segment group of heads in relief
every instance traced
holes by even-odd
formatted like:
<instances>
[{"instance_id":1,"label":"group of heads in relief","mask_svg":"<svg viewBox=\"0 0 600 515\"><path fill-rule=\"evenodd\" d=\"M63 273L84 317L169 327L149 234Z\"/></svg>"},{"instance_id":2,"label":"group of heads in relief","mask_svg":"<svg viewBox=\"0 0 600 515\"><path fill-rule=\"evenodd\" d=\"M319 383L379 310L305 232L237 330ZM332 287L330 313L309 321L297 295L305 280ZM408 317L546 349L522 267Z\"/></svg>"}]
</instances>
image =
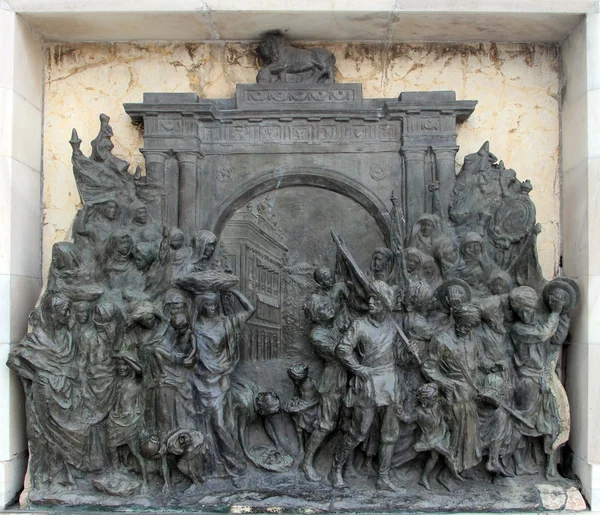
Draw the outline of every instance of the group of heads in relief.
<instances>
[{"instance_id":1,"label":"group of heads in relief","mask_svg":"<svg viewBox=\"0 0 600 515\"><path fill-rule=\"evenodd\" d=\"M340 489L355 484L390 491L403 488L459 490L464 482L544 473L547 479L558 479L559 451L570 435L569 405L560 377L560 363L572 312L579 299L578 285L567 277L544 281L537 258L536 237L539 232L528 181L522 182L490 153L488 144L465 158L447 207L442 208L438 182L429 184L433 209L406 228L399 200L391 197L388 246L374 249L369 269L361 270L343 236L330 229L337 251L334 267L314 270L314 290L305 301L304 314L311 324L303 342L316 357L319 367L292 360L284 365L281 389L263 386L260 375L242 382L237 376L246 323L255 314L255 298L239 290L239 279L216 259L217 235L202 229L188 240L179 228L162 226L150 214L165 190L138 172L130 175L127 163L113 155L109 119L104 115L90 158L83 155L76 132L72 136L74 174L84 203L73 222L73 240L54 244L47 286L30 317L28 335L11 349L7 365L21 377L25 389L32 489L40 499L67 491L106 496L145 496L165 499L207 491L208 481L219 480L233 488L256 487L253 482L276 489L282 474L296 486L316 481ZM394 472L405 467L417 472L417 485L403 483ZM294 446L282 429L281 416L295 428ZM249 441L259 439L265 445L252 447Z\"/></svg>"},{"instance_id":2,"label":"group of heads in relief","mask_svg":"<svg viewBox=\"0 0 600 515\"><path fill-rule=\"evenodd\" d=\"M334 418L341 417L343 435L333 455L330 478L335 487L345 486L344 472L358 447L370 458L376 458L377 488L395 490L399 486L390 479L390 468L421 458L420 485L431 490L433 477L451 492L465 479L533 475L543 472L547 480L558 480L559 449L568 440L570 424L568 400L560 377L562 348L566 341L572 310L580 299L577 283L567 277L544 281L537 258L535 208L529 197L530 181L522 182L490 153L487 141L478 152L467 156L457 177L447 212L441 208L438 183L429 184L434 210L424 214L405 232L402 213L394 196L390 213L390 246L374 249L369 270L361 271L341 236L331 232L338 249L335 272L326 269L316 270L314 279L322 289L310 297L306 307L313 324L309 341L326 363L319 385L325 421L333 404ZM340 426L317 423L300 467L309 479L318 479L313 456L328 434Z\"/></svg>"}]
</instances>

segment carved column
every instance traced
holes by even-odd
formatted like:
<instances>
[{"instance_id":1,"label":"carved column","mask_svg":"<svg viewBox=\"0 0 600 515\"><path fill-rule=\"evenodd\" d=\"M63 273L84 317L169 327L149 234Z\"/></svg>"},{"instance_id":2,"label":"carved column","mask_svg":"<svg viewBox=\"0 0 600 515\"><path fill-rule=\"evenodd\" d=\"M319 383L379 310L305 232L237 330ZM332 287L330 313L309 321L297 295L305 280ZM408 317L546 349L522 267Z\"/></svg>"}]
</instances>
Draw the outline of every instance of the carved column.
<instances>
[{"instance_id":1,"label":"carved column","mask_svg":"<svg viewBox=\"0 0 600 515\"><path fill-rule=\"evenodd\" d=\"M404 160L405 177L406 221L407 221L406 230L410 231L412 226L419 216L425 212L426 191L425 184L425 160L428 150L427 148L402 148L400 152Z\"/></svg>"},{"instance_id":2,"label":"carved column","mask_svg":"<svg viewBox=\"0 0 600 515\"><path fill-rule=\"evenodd\" d=\"M438 148L434 149L437 171L437 179L440 183L440 198L442 209L444 216L447 216L450 199L455 180L455 157L459 147L448 147L446 148Z\"/></svg>"},{"instance_id":3,"label":"carved column","mask_svg":"<svg viewBox=\"0 0 600 515\"><path fill-rule=\"evenodd\" d=\"M166 169L165 165L168 154L164 152L151 150L142 149L141 151L144 156L146 167L146 174L150 180L161 185L167 185ZM172 224L167 215L167 198L173 195L170 191L167 197L163 197L158 199L149 206L149 210L153 218L162 224Z\"/></svg>"},{"instance_id":4,"label":"carved column","mask_svg":"<svg viewBox=\"0 0 600 515\"><path fill-rule=\"evenodd\" d=\"M196 206L196 197L198 166L198 161L200 157L200 152L177 152L176 156L179 166L179 181L178 204L178 226L184 233L189 240L197 229L197 216L198 206Z\"/></svg>"}]
</instances>

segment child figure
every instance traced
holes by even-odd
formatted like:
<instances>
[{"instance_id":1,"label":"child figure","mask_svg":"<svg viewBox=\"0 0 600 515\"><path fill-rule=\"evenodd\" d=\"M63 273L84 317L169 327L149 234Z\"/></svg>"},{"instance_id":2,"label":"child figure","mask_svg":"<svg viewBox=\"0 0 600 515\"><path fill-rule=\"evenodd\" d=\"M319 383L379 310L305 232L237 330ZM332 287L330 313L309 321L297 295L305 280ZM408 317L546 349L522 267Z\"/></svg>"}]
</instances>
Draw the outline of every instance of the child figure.
<instances>
[{"instance_id":1,"label":"child figure","mask_svg":"<svg viewBox=\"0 0 600 515\"><path fill-rule=\"evenodd\" d=\"M172 337L163 339L163 345L155 348L154 353L157 364L161 374L164 376L169 365L177 367L180 365L190 368L195 364L197 352L188 314L180 312L174 312L170 318L170 323L173 329Z\"/></svg>"},{"instance_id":2,"label":"child figure","mask_svg":"<svg viewBox=\"0 0 600 515\"><path fill-rule=\"evenodd\" d=\"M142 370L135 360L124 354L116 355L117 382L115 403L107 418L107 445L112 469L117 471L118 463L117 453L120 447L126 447L137 460L139 465L143 480L141 494L147 496L147 472L145 462L139 451L142 442L141 438L143 427L143 416L144 406L143 399L144 393L142 378Z\"/></svg>"},{"instance_id":3,"label":"child figure","mask_svg":"<svg viewBox=\"0 0 600 515\"><path fill-rule=\"evenodd\" d=\"M439 399L439 389L435 383L427 383L419 388L416 396L419 404L415 410L414 415L410 416L406 415L400 407L399 412L400 419L406 423L416 422L421 431L421 436L413 447L416 452L429 452L430 455L425 464L419 483L427 489L432 490L429 481L429 477L435 466L440 455L444 457L447 465L453 477L461 481L465 481L458 473L449 447L450 435Z\"/></svg>"},{"instance_id":4,"label":"child figure","mask_svg":"<svg viewBox=\"0 0 600 515\"><path fill-rule=\"evenodd\" d=\"M187 313L176 312L171 314L170 321L171 326L160 343L153 350L154 356L158 371L153 392L154 416L151 424L160 440L165 439L167 435L179 428L192 427L194 416L192 408L193 399L189 377L189 369L194 365L196 348ZM162 471L165 491L170 488L167 458L163 453L162 460Z\"/></svg>"},{"instance_id":5,"label":"child figure","mask_svg":"<svg viewBox=\"0 0 600 515\"><path fill-rule=\"evenodd\" d=\"M294 396L285 406L284 411L291 414L297 431L300 449L301 453L304 453L305 444L313 430L318 415L319 395L315 381L308 376L309 372L309 367L301 363L294 363L287 371L288 375L294 384Z\"/></svg>"},{"instance_id":6,"label":"child figure","mask_svg":"<svg viewBox=\"0 0 600 515\"><path fill-rule=\"evenodd\" d=\"M171 271L171 278L174 279L181 277L184 273L191 256L191 249L185 243L185 238L184 234L179 228L174 227L169 230L169 248Z\"/></svg>"},{"instance_id":7,"label":"child figure","mask_svg":"<svg viewBox=\"0 0 600 515\"><path fill-rule=\"evenodd\" d=\"M206 443L204 435L199 431L191 429L177 429L168 436L165 445L167 454L176 456L177 470L186 477L191 480L192 484L184 493L187 494L195 492L205 480L203 476L204 460L204 455L206 451Z\"/></svg>"},{"instance_id":8,"label":"child figure","mask_svg":"<svg viewBox=\"0 0 600 515\"><path fill-rule=\"evenodd\" d=\"M342 282L335 282L334 275L330 269L326 267L322 267L314 271L313 278L320 288L319 295L329 298L334 309L335 313L334 324L337 330L341 332L345 332L350 323L347 306L349 293L346 285Z\"/></svg>"}]
</instances>

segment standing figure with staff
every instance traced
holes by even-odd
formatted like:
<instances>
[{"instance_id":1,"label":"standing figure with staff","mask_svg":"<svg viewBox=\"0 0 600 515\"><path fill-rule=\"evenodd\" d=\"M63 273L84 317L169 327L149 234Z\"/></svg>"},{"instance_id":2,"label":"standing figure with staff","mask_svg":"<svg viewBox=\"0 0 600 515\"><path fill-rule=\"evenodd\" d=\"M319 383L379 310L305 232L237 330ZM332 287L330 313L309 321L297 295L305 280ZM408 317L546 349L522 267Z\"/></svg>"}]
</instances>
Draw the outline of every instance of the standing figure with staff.
<instances>
[{"instance_id":1,"label":"standing figure with staff","mask_svg":"<svg viewBox=\"0 0 600 515\"><path fill-rule=\"evenodd\" d=\"M331 477L334 487L341 487L345 486L342 474L343 467L351 456L355 448L369 436L376 418L380 418L379 431L378 470L377 489L397 490L389 475L395 446L399 436L399 421L397 408L403 400L400 375L397 367L399 340L399 328L392 320L391 312L395 305L395 290L382 281L374 281L370 286L369 314L355 320L337 347L336 354L341 362L353 376L350 382L350 390L347 403L353 410L349 426L335 452Z\"/></svg>"}]
</instances>

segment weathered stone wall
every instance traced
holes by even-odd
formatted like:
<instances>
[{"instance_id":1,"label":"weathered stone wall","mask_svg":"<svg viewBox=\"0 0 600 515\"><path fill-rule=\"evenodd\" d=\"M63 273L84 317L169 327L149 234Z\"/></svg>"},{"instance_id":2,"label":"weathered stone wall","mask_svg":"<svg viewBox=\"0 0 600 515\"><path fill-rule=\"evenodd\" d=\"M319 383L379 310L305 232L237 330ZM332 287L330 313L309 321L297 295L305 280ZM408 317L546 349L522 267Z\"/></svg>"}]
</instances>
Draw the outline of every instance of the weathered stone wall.
<instances>
[{"instance_id":1,"label":"weathered stone wall","mask_svg":"<svg viewBox=\"0 0 600 515\"><path fill-rule=\"evenodd\" d=\"M336 82L362 82L365 98L396 97L401 91L456 90L458 100L479 100L475 113L459 127L457 163L462 163L463 156L478 149L485 140L490 140L492 151L517 173L520 179L530 178L535 188L531 195L537 207L537 217L543 228L538 240L541 265L547 277L553 277L560 251L560 218L558 47L551 45L483 45L414 44L380 45L339 43L326 45L336 55ZM89 154L91 141L98 132L98 116L102 111L110 116L114 131L115 155L132 162L132 170L144 161L137 149L143 146L141 131L132 125L121 105L125 102L141 102L143 92L196 92L203 98L233 97L236 83L254 83L257 70L254 45L236 44L88 44L52 44L47 47L44 99L43 200L44 204L43 267L47 272L52 244L68 237L72 220L80 201L71 171L69 138L73 126L78 130L84 153Z\"/></svg>"}]
</instances>

